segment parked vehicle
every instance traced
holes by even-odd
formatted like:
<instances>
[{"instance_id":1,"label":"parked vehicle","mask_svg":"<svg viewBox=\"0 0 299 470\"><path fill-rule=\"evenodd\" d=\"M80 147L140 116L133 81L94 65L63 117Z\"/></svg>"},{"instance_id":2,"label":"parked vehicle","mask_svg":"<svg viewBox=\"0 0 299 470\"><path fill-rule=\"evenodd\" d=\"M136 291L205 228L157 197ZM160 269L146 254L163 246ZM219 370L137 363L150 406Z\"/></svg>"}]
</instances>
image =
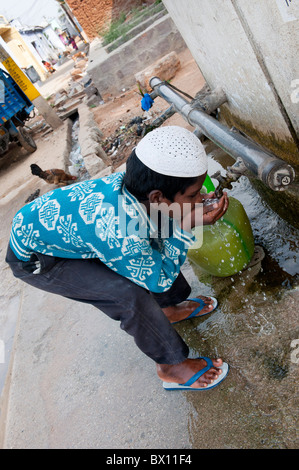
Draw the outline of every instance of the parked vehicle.
<instances>
[{"instance_id":1,"label":"parked vehicle","mask_svg":"<svg viewBox=\"0 0 299 470\"><path fill-rule=\"evenodd\" d=\"M34 106L19 86L5 70L0 69L0 159L9 147L9 143L13 141L16 142L30 152L34 152L37 148L35 141L25 127L25 122L30 118L30 113L34 110Z\"/></svg>"}]
</instances>

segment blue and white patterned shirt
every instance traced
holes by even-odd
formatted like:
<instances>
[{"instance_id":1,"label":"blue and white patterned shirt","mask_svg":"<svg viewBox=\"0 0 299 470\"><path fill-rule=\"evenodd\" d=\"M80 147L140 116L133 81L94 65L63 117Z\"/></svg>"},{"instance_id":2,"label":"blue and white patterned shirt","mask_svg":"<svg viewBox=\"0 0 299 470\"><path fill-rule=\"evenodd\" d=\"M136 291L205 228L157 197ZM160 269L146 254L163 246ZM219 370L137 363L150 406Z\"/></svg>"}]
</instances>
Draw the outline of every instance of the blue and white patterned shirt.
<instances>
[{"instance_id":1,"label":"blue and white patterned shirt","mask_svg":"<svg viewBox=\"0 0 299 470\"><path fill-rule=\"evenodd\" d=\"M116 173L104 178L82 182L50 191L22 208L14 217L10 240L11 247L17 257L23 261L28 261L34 252L62 258L98 258L111 269L141 286L153 292L162 292L170 288L179 273L180 269L186 258L188 247L196 240L192 234L182 230L172 222L168 238L157 238L157 227L147 213L144 207L123 185L123 173Z\"/></svg>"}]
</instances>

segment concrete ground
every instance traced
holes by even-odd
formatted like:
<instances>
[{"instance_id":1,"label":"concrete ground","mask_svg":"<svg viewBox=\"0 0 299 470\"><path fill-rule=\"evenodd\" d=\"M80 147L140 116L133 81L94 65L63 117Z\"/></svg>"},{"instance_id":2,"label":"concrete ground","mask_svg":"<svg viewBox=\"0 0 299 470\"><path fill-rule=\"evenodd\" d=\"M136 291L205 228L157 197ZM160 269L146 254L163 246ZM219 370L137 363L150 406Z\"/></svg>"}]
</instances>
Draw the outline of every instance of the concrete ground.
<instances>
[{"instance_id":1,"label":"concrete ground","mask_svg":"<svg viewBox=\"0 0 299 470\"><path fill-rule=\"evenodd\" d=\"M222 384L210 392L165 392L156 374L154 364L138 350L132 339L120 329L119 325L92 307L37 290L14 279L4 260L12 218L28 196L39 187L42 194L52 188L31 175L29 166L32 161L49 168L63 165L62 157L67 136L67 126L65 122L63 126L38 143L38 149L33 155L13 148L15 161L0 170L0 214L3 222L0 226L1 274L0 319L5 326L7 380L1 396L1 424L0 447L23 449L152 449L293 448L298 446L296 439L295 395L298 364L291 360L291 342L295 337L297 317L298 289L289 288L270 293L266 301L262 289L252 290L262 265L229 280L203 281L187 262L183 271L191 283L193 295L215 295L219 300L219 307L215 313L207 317L180 324L177 329L189 345L192 358L201 355L220 356L230 364L230 373ZM191 83L197 87L202 79L197 69L188 62L186 75L181 71L182 82L174 81L175 85L190 93ZM100 122L101 110L97 108L95 112ZM184 125L178 117L174 117L179 125ZM251 299L246 309L245 297Z\"/></svg>"}]
</instances>

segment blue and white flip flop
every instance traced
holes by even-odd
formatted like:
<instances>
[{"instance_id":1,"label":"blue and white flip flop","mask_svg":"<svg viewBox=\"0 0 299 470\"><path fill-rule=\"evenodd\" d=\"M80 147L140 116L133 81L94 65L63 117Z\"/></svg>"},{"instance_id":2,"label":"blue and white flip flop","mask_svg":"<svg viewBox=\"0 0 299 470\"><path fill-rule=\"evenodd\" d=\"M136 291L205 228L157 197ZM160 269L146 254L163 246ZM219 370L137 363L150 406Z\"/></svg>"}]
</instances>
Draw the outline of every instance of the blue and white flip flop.
<instances>
[{"instance_id":1,"label":"blue and white flip flop","mask_svg":"<svg viewBox=\"0 0 299 470\"><path fill-rule=\"evenodd\" d=\"M214 382L210 384L205 387L201 387L197 388L191 387L192 384L206 372L214 366L211 359L206 357L200 357L197 359L203 359L207 362L207 366L192 376L187 382L183 384L163 382L164 389L169 391L176 390L181 390L202 391L209 390L215 387L221 383L227 375L229 370L229 365L224 362L220 367L222 372Z\"/></svg>"},{"instance_id":2,"label":"blue and white flip flop","mask_svg":"<svg viewBox=\"0 0 299 470\"><path fill-rule=\"evenodd\" d=\"M185 300L189 301L193 301L199 303L199 307L194 310L190 315L182 320L176 322L172 322L172 324L174 324L179 323L183 321L188 320L197 316L198 315L198 317L202 317L211 313L217 308L218 304L218 303L217 299L211 296L209 296L213 301L212 306L213 304L213 308L212 310L201 315L199 315L197 314L207 305L202 299L198 298L189 298Z\"/></svg>"}]
</instances>

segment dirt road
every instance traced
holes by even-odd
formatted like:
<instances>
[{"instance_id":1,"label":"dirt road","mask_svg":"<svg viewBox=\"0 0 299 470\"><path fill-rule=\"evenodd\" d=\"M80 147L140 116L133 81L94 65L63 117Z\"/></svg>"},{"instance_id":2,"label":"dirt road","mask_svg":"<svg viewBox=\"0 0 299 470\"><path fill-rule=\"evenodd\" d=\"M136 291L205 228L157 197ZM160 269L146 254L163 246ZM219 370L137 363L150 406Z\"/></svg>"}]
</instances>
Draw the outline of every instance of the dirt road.
<instances>
[{"instance_id":1,"label":"dirt road","mask_svg":"<svg viewBox=\"0 0 299 470\"><path fill-rule=\"evenodd\" d=\"M37 143L39 149L32 155L14 148L14 160L0 168L0 248L1 252L0 321L6 327L7 361L13 349L13 357L1 403L0 448L84 448L117 449L143 449L296 448L295 392L299 365L290 361L290 343L296 336L298 290L291 284L292 278L279 265L274 256L291 241L285 257L291 263L296 242L289 230L286 237L280 222L266 209L246 182L241 181L235 191L251 213L251 220L258 236L272 223L274 229L264 237L265 245L279 235L270 266L262 272L259 266L230 278L202 280L187 262L183 270L192 287L192 295L215 295L220 302L216 312L203 320L195 319L178 326L178 330L190 347L190 356L222 357L231 367L228 378L212 392L165 392L151 362L139 352L131 338L120 329L118 324L93 308L37 290L14 280L4 261L12 218L28 196L38 188L44 193L52 188L31 175L29 167L32 162L51 168L62 165L67 131L65 125ZM140 116L140 99L136 88L92 110L105 139L134 117ZM193 96L205 83L190 54L186 53L181 56L182 67L171 83ZM125 159L138 136L134 136L126 152L115 159L115 167ZM189 127L178 114L166 122ZM168 106L158 98L155 102L154 111L164 110Z\"/></svg>"}]
</instances>

